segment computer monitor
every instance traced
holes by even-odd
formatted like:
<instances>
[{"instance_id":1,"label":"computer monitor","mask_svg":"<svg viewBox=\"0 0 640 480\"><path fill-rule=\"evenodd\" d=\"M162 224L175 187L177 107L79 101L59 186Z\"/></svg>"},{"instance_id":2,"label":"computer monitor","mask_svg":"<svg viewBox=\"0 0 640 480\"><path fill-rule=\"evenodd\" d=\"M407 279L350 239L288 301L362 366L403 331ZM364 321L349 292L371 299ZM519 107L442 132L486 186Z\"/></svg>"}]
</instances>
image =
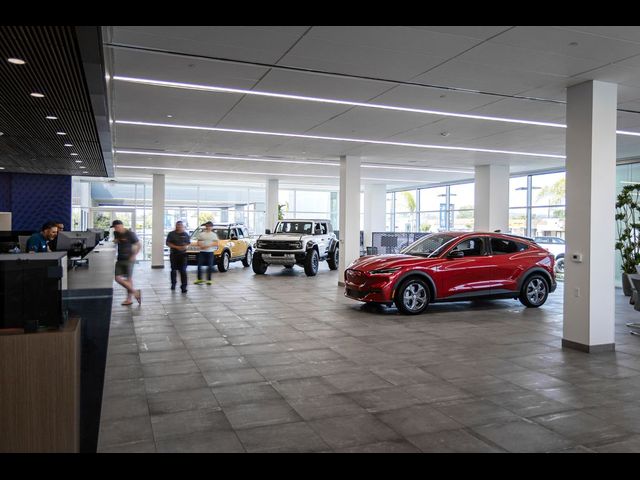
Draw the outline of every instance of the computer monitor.
<instances>
[{"instance_id":1,"label":"computer monitor","mask_svg":"<svg viewBox=\"0 0 640 480\"><path fill-rule=\"evenodd\" d=\"M97 228L91 228L87 229L88 232L92 232L96 234L96 244L97 244L108 237L108 232L103 229Z\"/></svg>"},{"instance_id":2,"label":"computer monitor","mask_svg":"<svg viewBox=\"0 0 640 480\"><path fill-rule=\"evenodd\" d=\"M77 243L82 243L83 246L82 251L95 246L95 234L88 232L63 231L58 234L56 248L57 251L71 251Z\"/></svg>"},{"instance_id":3,"label":"computer monitor","mask_svg":"<svg viewBox=\"0 0 640 480\"><path fill-rule=\"evenodd\" d=\"M68 232L75 236L75 238L80 239L85 239L85 244L86 248L94 248L96 244L96 235L94 232L84 231L72 231Z\"/></svg>"}]
</instances>

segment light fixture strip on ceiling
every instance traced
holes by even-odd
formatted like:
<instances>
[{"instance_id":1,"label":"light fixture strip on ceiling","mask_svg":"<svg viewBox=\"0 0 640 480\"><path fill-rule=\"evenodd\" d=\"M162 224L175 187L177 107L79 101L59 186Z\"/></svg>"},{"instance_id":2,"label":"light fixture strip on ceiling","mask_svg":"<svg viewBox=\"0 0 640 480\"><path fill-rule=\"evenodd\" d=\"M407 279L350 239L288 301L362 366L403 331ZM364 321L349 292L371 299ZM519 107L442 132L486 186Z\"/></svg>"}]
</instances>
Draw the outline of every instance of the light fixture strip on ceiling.
<instances>
[{"instance_id":1,"label":"light fixture strip on ceiling","mask_svg":"<svg viewBox=\"0 0 640 480\"><path fill-rule=\"evenodd\" d=\"M154 167L142 166L120 165L119 164L118 169L158 170L163 171L191 172L206 173L229 174L238 174L270 176L304 177L309 178L316 178L339 179L339 176L312 175L304 174L291 174L267 172L258 172L236 171L220 170L198 169L191 169L171 167ZM366 180L390 182L399 182L403 183L412 182L416 182L416 179L395 179L362 177L362 180ZM420 181L420 183L438 183L434 181Z\"/></svg>"},{"instance_id":2,"label":"light fixture strip on ceiling","mask_svg":"<svg viewBox=\"0 0 640 480\"><path fill-rule=\"evenodd\" d=\"M565 124L549 122L536 121L503 117L498 117L425 109L370 103L296 95L214 86L157 80L123 76L114 76L113 79L125 82L164 87L223 93L234 93L248 95L321 103L403 112L471 119L518 124L559 128L568 128ZM640 136L640 132L617 130L616 133L620 135Z\"/></svg>"},{"instance_id":3,"label":"light fixture strip on ceiling","mask_svg":"<svg viewBox=\"0 0 640 480\"><path fill-rule=\"evenodd\" d=\"M128 150L116 150L115 153L120 154L124 154L173 157L207 159L235 160L277 163L288 163L308 165L316 165L337 167L341 164L334 162L305 161L282 159L269 159L257 157L243 157L215 155L191 154L164 152L155 152ZM427 171L451 173L473 174L473 170L459 170L439 168L398 166L371 164L363 163L361 168L396 169L416 171Z\"/></svg>"},{"instance_id":4,"label":"light fixture strip on ceiling","mask_svg":"<svg viewBox=\"0 0 640 480\"><path fill-rule=\"evenodd\" d=\"M551 158L565 159L566 156L551 154L523 152L476 148L411 143L344 137L335 137L287 133L223 128L186 125L169 124L150 122L119 120L115 120L115 124L168 128L185 129L218 132L229 133L247 134L284 137L347 142L356 143L365 143L382 145L397 146L427 149L434 149L502 154Z\"/></svg>"},{"instance_id":5,"label":"light fixture strip on ceiling","mask_svg":"<svg viewBox=\"0 0 640 480\"><path fill-rule=\"evenodd\" d=\"M453 117L511 123L559 128L566 128L566 126L558 123L533 121L527 120L450 112L388 105L371 103L357 102L345 100L321 98L261 91L232 88L156 80L122 76L114 76L113 79L126 82L164 87L224 93L232 93L311 102L341 105L404 112Z\"/></svg>"}]
</instances>

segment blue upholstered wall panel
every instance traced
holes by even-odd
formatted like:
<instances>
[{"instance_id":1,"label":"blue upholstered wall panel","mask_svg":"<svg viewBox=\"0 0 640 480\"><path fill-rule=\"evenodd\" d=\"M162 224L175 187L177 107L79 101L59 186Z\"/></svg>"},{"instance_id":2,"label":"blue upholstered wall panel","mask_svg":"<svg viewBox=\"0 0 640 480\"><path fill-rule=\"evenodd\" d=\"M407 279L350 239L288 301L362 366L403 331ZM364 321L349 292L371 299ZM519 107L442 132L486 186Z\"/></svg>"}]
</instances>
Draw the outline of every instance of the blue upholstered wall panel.
<instances>
[{"instance_id":1,"label":"blue upholstered wall panel","mask_svg":"<svg viewBox=\"0 0 640 480\"><path fill-rule=\"evenodd\" d=\"M0 173L0 211L5 212L11 211L11 183L12 175L7 173L3 174Z\"/></svg>"},{"instance_id":2,"label":"blue upholstered wall panel","mask_svg":"<svg viewBox=\"0 0 640 480\"><path fill-rule=\"evenodd\" d=\"M0 206L7 200L3 198L7 196L5 192L9 190L10 199L7 211L12 211L12 230L39 230L42 224L50 220L63 222L68 229L71 223L71 176L53 175L5 174L0 174L0 189L4 192L0 194ZM8 181L4 179L5 175L9 177ZM7 183L11 185L7 189Z\"/></svg>"}]
</instances>

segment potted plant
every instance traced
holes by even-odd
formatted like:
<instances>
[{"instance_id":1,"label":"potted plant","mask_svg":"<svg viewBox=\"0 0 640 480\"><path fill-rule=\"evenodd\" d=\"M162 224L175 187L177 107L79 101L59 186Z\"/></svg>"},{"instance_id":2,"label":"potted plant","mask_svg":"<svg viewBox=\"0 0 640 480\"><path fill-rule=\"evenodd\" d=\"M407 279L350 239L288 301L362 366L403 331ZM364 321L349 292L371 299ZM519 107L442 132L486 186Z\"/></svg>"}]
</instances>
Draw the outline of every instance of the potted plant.
<instances>
[{"instance_id":1,"label":"potted plant","mask_svg":"<svg viewBox=\"0 0 640 480\"><path fill-rule=\"evenodd\" d=\"M633 289L628 275L637 273L636 266L640 264L640 184L625 185L621 192L617 197L616 206L616 211L617 241L615 247L620 253L622 262L622 281L623 291L626 296L631 296Z\"/></svg>"}]
</instances>

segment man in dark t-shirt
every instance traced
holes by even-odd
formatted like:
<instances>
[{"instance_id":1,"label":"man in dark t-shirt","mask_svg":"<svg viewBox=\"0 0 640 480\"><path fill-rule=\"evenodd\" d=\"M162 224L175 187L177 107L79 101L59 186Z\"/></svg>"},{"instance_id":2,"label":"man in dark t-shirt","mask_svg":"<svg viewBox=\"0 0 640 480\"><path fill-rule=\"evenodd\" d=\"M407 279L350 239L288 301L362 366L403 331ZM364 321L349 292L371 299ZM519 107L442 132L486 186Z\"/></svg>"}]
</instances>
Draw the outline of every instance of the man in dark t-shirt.
<instances>
[{"instance_id":1,"label":"man in dark t-shirt","mask_svg":"<svg viewBox=\"0 0 640 480\"><path fill-rule=\"evenodd\" d=\"M166 244L170 249L170 260L171 270L170 274L171 282L171 290L175 290L177 281L177 272L180 271L181 281L181 292L186 294L188 281L187 276L187 267L188 263L187 254L187 250L190 243L190 236L185 230L184 224L181 220L176 222L175 230L169 233L166 240Z\"/></svg>"},{"instance_id":2,"label":"man in dark t-shirt","mask_svg":"<svg viewBox=\"0 0 640 480\"><path fill-rule=\"evenodd\" d=\"M116 220L111 224L114 231L114 242L118 247L117 260L115 266L115 281L127 290L127 298L121 305L132 305L132 297L136 298L139 304L141 303L141 292L133 287L132 275L136 257L141 247L139 240L136 234L130 230L125 228L122 221Z\"/></svg>"},{"instance_id":3,"label":"man in dark t-shirt","mask_svg":"<svg viewBox=\"0 0 640 480\"><path fill-rule=\"evenodd\" d=\"M26 249L27 253L44 253L52 251L48 244L57 237L57 226L55 222L47 222L42 227L40 232L34 234L27 240Z\"/></svg>"}]
</instances>

